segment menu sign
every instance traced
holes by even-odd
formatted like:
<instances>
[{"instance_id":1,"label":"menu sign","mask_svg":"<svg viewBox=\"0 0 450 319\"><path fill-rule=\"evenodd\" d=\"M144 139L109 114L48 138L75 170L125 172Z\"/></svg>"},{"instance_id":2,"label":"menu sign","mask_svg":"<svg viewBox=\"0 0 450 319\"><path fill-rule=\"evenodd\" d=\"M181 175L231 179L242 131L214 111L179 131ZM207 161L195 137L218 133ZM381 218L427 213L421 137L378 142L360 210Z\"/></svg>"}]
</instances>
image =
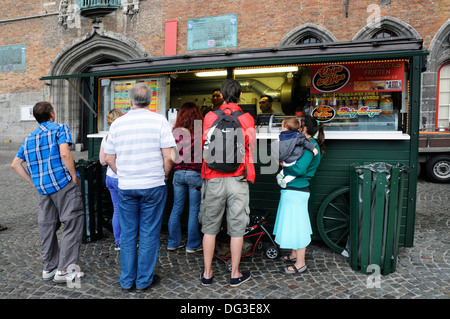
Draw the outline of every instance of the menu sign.
<instances>
[{"instance_id":1,"label":"menu sign","mask_svg":"<svg viewBox=\"0 0 450 319\"><path fill-rule=\"evenodd\" d=\"M344 63L340 64L320 65L312 65L311 70L312 80L311 93L338 93L361 92L385 92L402 91L404 84L404 61L387 61L385 62Z\"/></svg>"},{"instance_id":2,"label":"menu sign","mask_svg":"<svg viewBox=\"0 0 450 319\"><path fill-rule=\"evenodd\" d=\"M129 90L136 84L136 80L130 80L126 81L114 81L114 108L119 109L125 114L132 109L131 101L129 94ZM158 99L161 99L158 95L158 80L149 79L138 82L148 85L152 90L152 99L151 103L149 107L150 111L157 112Z\"/></svg>"}]
</instances>

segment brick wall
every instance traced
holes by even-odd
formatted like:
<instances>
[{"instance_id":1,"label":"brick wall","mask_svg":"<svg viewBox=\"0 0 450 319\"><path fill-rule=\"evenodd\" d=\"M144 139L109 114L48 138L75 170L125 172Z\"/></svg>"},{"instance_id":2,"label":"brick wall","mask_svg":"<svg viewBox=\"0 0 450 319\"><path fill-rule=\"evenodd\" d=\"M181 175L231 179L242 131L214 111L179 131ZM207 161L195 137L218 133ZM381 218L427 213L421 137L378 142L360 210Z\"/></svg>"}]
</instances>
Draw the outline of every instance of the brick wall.
<instances>
[{"instance_id":1,"label":"brick wall","mask_svg":"<svg viewBox=\"0 0 450 319\"><path fill-rule=\"evenodd\" d=\"M164 54L164 24L166 20L178 20L177 54L186 53L187 20L193 18L238 13L238 49L277 46L282 38L294 28L305 23L314 23L328 30L340 41L351 41L357 32L366 25L368 17L374 13L367 13L368 4L381 2L372 0L349 1L348 18L345 17L345 1L339 0L320 1L316 0L300 1L280 0L273 6L274 1L257 0L209 1L163 0L155 1L145 0L140 2L140 13L132 19L126 18L120 9L114 16L104 18L103 28L109 31L123 34L144 46L151 56L159 56ZM27 50L27 71L10 73L0 73L0 94L39 90L43 88L38 78L47 74L51 63L63 49L80 37L91 31L91 22L87 19L81 19L81 27L64 29L58 26L58 15L0 23L0 46L25 43ZM450 2L445 0L437 1L425 5L423 1L399 1L393 0L389 6L380 6L381 16L388 15L399 19L411 25L424 40L425 46L428 47L437 30L448 19L450 11ZM31 0L2 0L0 4L0 21L36 15L40 15L57 12L59 1ZM43 6L55 2L57 4Z\"/></svg>"},{"instance_id":2,"label":"brick wall","mask_svg":"<svg viewBox=\"0 0 450 319\"><path fill-rule=\"evenodd\" d=\"M101 26L104 30L120 34L141 44L151 56L160 56L164 54L164 29L165 21L178 20L177 54L186 54L187 24L188 19L238 13L238 47L233 49L255 48L277 46L285 35L295 28L305 23L311 23L321 26L330 32L340 41L350 41L367 23L367 19L375 13L366 11L370 4L380 5L380 15L397 18L412 26L424 40L424 44L428 48L435 34L450 16L450 0L430 1L406 0L393 0L386 6L380 4L389 1L364 0L350 1L346 18L346 0L279 0L275 2L266 0L198 1L176 0L141 0L139 14L132 17L125 15L121 10L117 10L114 15L104 18ZM76 41L92 31L92 25L90 19L83 19L71 23L67 29L58 26L59 0L1 0L0 5L0 46L19 44L26 44L26 71L0 72L0 94L15 98L13 104L20 105L22 101L28 99L27 94L43 96L44 84L39 78L48 74L52 62ZM7 133L0 129L0 138Z\"/></svg>"}]
</instances>

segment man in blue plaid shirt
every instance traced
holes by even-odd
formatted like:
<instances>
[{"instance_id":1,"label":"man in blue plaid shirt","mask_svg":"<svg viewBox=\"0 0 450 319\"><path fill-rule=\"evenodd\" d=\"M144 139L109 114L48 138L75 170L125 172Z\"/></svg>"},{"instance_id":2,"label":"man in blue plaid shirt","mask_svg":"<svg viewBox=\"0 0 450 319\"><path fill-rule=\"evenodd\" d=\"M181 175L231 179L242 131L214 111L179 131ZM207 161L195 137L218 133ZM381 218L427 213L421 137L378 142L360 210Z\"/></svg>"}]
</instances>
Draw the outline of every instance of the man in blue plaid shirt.
<instances>
[{"instance_id":1,"label":"man in blue plaid shirt","mask_svg":"<svg viewBox=\"0 0 450 319\"><path fill-rule=\"evenodd\" d=\"M11 166L17 173L21 177L31 185L35 187L40 194L40 209L38 219L38 224L41 236L43 264L44 268L42 276L44 280L52 280L58 283L66 283L68 276L74 276L66 272L69 265L76 265L82 238L84 219L84 213L80 187L78 183L78 177L70 147L72 139L68 125L55 123L55 113L51 104L44 101L36 104L33 109L33 114L40 125L35 131L28 135L12 162ZM65 228L62 233L60 247L56 234L62 222ZM26 161L26 168L22 165Z\"/></svg>"}]
</instances>

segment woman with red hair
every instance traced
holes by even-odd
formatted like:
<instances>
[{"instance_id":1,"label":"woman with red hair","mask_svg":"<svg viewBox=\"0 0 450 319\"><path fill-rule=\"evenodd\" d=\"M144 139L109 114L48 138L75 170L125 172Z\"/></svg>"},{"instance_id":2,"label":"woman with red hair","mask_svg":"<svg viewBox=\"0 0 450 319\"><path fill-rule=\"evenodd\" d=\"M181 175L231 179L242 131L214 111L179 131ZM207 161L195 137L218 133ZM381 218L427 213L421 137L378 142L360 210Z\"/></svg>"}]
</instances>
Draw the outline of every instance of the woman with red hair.
<instances>
[{"instance_id":1,"label":"woman with red hair","mask_svg":"<svg viewBox=\"0 0 450 319\"><path fill-rule=\"evenodd\" d=\"M173 130L173 134L176 141L177 150L174 161L174 175L173 179L174 195L174 201L168 224L169 233L168 246L167 250L175 250L184 247L181 241L181 226L180 221L187 195L189 196L188 236L186 246L186 252L193 253L202 250L202 238L199 229L198 215L200 206L201 194L200 189L203 181L201 177L202 155L202 115L198 106L192 102L187 102L182 105L178 111L177 118Z\"/></svg>"}]
</instances>

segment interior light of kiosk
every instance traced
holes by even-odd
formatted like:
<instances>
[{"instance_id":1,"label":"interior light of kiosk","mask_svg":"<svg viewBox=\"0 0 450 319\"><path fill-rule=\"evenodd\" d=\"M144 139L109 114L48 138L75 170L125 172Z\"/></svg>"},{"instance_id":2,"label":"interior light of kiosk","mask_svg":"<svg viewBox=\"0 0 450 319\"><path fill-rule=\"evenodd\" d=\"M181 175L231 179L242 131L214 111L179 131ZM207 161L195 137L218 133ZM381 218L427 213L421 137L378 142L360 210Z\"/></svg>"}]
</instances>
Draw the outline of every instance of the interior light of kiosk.
<instances>
[{"instance_id":1,"label":"interior light of kiosk","mask_svg":"<svg viewBox=\"0 0 450 319\"><path fill-rule=\"evenodd\" d=\"M225 76L227 75L227 71L207 71L203 72L198 72L197 71L196 76L201 77L212 77L221 76Z\"/></svg>"},{"instance_id":2,"label":"interior light of kiosk","mask_svg":"<svg viewBox=\"0 0 450 319\"><path fill-rule=\"evenodd\" d=\"M263 74L271 73L288 72L294 72L298 71L298 67L296 66L292 66L294 67L280 67L262 68L240 69L235 70L234 73L236 75ZM197 72L195 76L202 77L227 76L227 71L223 70L225 71L213 71Z\"/></svg>"},{"instance_id":3,"label":"interior light of kiosk","mask_svg":"<svg viewBox=\"0 0 450 319\"><path fill-rule=\"evenodd\" d=\"M262 68L242 69L235 70L235 75L240 75L259 74L271 73L288 72L294 72L298 71L298 66L293 66L295 67L282 67Z\"/></svg>"}]
</instances>

